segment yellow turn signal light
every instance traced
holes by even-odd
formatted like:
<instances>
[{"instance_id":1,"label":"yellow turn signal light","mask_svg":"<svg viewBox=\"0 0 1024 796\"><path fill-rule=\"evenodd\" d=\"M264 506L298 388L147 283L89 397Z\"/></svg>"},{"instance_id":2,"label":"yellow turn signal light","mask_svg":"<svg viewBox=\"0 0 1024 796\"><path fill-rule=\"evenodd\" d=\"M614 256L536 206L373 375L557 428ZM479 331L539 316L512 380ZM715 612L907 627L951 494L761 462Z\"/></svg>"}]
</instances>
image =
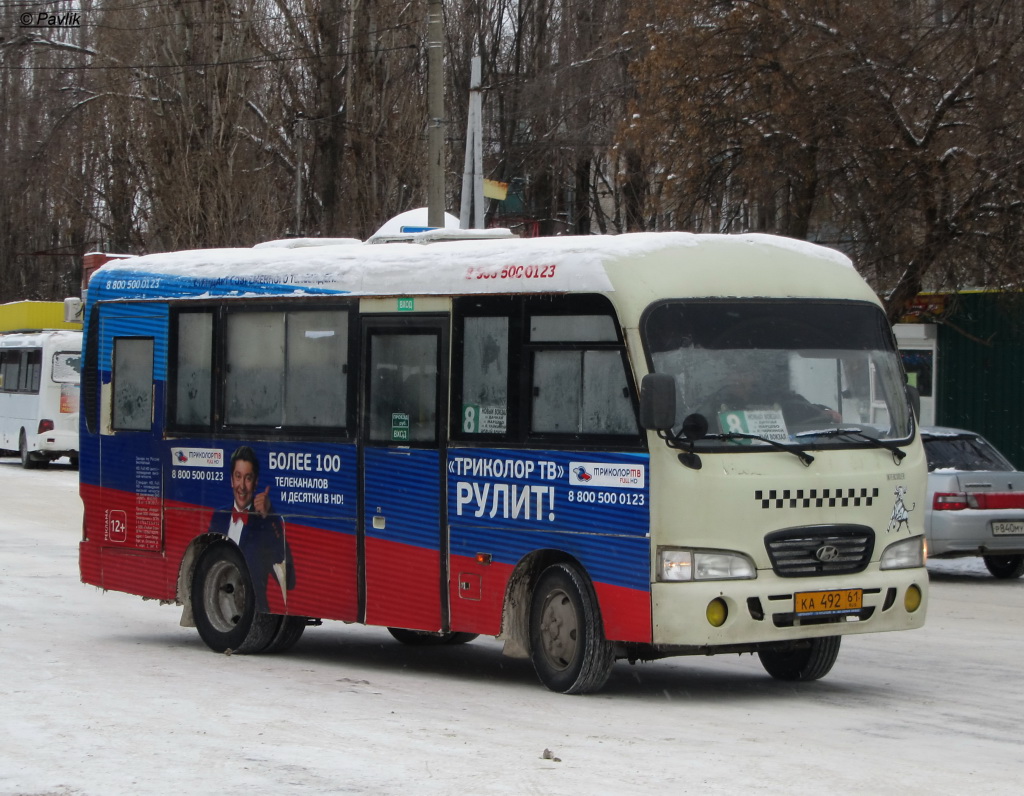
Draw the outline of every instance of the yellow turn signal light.
<instances>
[{"instance_id":1,"label":"yellow turn signal light","mask_svg":"<svg viewBox=\"0 0 1024 796\"><path fill-rule=\"evenodd\" d=\"M908 613L914 613L919 609L922 603L922 593L920 588L916 585L912 585L907 588L904 600L905 607Z\"/></svg>"},{"instance_id":2,"label":"yellow turn signal light","mask_svg":"<svg viewBox=\"0 0 1024 796\"><path fill-rule=\"evenodd\" d=\"M714 627L721 627L725 622L728 616L728 609L725 601L721 598L714 598L708 605L706 611L706 616L709 623Z\"/></svg>"}]
</instances>

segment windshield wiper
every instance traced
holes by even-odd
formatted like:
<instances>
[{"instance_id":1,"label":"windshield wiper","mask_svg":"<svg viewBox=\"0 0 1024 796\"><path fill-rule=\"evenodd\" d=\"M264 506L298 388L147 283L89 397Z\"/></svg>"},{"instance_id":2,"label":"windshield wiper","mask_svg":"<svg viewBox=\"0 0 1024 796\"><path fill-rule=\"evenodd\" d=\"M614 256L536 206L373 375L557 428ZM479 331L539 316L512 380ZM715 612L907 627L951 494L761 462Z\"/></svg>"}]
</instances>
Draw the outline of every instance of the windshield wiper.
<instances>
[{"instance_id":1,"label":"windshield wiper","mask_svg":"<svg viewBox=\"0 0 1024 796\"><path fill-rule=\"evenodd\" d=\"M867 435L859 428L837 428L803 432L795 434L796 438L815 436L827 437L846 436L856 437L877 447L889 450L898 463L908 454L901 449L897 443L889 442Z\"/></svg>"},{"instance_id":2,"label":"windshield wiper","mask_svg":"<svg viewBox=\"0 0 1024 796\"><path fill-rule=\"evenodd\" d=\"M760 441L766 443L774 448L788 452L796 456L808 467L814 461L814 457L799 447L784 444L766 437L760 435L735 432L715 434L707 434L705 439L731 440L747 439Z\"/></svg>"}]
</instances>

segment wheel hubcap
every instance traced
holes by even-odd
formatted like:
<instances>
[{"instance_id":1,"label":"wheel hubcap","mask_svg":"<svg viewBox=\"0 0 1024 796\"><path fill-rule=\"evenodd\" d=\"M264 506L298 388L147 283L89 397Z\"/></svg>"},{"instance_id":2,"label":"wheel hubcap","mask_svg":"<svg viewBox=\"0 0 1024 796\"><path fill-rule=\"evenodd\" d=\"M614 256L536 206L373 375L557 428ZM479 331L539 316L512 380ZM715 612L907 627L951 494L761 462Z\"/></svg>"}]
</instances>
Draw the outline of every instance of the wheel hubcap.
<instances>
[{"instance_id":1,"label":"wheel hubcap","mask_svg":"<svg viewBox=\"0 0 1024 796\"><path fill-rule=\"evenodd\" d=\"M569 667L576 654L578 639L578 620L570 598L563 590L553 592L547 596L541 615L540 628L540 639L543 652L553 667L559 670L563 670Z\"/></svg>"},{"instance_id":2,"label":"wheel hubcap","mask_svg":"<svg viewBox=\"0 0 1024 796\"><path fill-rule=\"evenodd\" d=\"M236 627L244 611L245 601L245 589L241 573L235 566L227 562L219 562L210 569L204 591L204 600L207 615L210 621L219 632L229 632Z\"/></svg>"}]
</instances>

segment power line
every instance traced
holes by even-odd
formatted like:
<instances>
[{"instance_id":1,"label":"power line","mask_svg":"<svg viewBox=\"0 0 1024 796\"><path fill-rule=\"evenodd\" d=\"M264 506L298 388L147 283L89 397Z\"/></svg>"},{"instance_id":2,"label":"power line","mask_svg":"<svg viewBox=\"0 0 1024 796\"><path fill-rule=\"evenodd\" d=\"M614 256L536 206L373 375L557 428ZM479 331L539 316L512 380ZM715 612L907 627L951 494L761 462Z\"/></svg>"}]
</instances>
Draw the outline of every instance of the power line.
<instances>
[{"instance_id":1,"label":"power line","mask_svg":"<svg viewBox=\"0 0 1024 796\"><path fill-rule=\"evenodd\" d=\"M201 69L245 65L256 65L321 59L326 56L311 53L301 55L277 56L264 56L232 60L191 63L109 64L55 65L12 65L0 63L0 68L15 71L113 71L126 70L130 71L168 69ZM339 57L351 54L375 54L405 50L419 50L420 46L411 44L384 48L375 48L371 50L353 50L338 54ZM83 57L106 57L99 53L80 52Z\"/></svg>"}]
</instances>

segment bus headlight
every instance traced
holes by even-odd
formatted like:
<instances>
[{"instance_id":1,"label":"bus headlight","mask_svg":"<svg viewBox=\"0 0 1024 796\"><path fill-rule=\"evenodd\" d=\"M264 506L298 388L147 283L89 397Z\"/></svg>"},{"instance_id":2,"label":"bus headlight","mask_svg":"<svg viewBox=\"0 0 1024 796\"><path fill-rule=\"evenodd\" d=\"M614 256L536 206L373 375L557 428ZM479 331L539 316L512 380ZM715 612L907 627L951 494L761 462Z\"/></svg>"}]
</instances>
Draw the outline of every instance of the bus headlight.
<instances>
[{"instance_id":1,"label":"bus headlight","mask_svg":"<svg viewBox=\"0 0 1024 796\"><path fill-rule=\"evenodd\" d=\"M656 577L658 581L666 582L681 581L700 581L756 578L756 571L752 561L743 554L725 551L708 551L673 548L658 548Z\"/></svg>"},{"instance_id":2,"label":"bus headlight","mask_svg":"<svg viewBox=\"0 0 1024 796\"><path fill-rule=\"evenodd\" d=\"M879 565L881 570L886 570L910 568L916 568L924 566L924 536L916 536L892 544L885 549L881 556Z\"/></svg>"}]
</instances>

